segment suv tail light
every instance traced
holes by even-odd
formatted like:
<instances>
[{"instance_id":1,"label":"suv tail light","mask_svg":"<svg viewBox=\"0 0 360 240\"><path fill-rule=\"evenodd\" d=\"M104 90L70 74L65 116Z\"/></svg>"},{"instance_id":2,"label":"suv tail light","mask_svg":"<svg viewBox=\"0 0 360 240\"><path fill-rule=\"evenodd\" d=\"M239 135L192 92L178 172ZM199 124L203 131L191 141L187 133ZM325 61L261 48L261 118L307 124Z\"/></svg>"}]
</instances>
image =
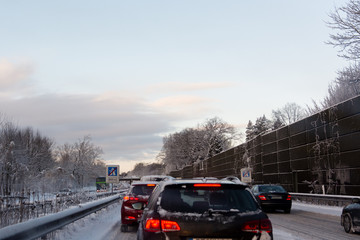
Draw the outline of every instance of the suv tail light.
<instances>
[{"instance_id":1,"label":"suv tail light","mask_svg":"<svg viewBox=\"0 0 360 240\"><path fill-rule=\"evenodd\" d=\"M145 231L154 232L161 232L159 231L167 232L176 231L180 231L180 228L177 222L173 221L164 220L154 219L147 219L145 225ZM160 227L161 225L161 229Z\"/></svg>"},{"instance_id":2,"label":"suv tail light","mask_svg":"<svg viewBox=\"0 0 360 240\"><path fill-rule=\"evenodd\" d=\"M147 219L145 226L145 230L151 232L160 232L160 220L156 219Z\"/></svg>"},{"instance_id":3,"label":"suv tail light","mask_svg":"<svg viewBox=\"0 0 360 240\"><path fill-rule=\"evenodd\" d=\"M140 198L129 196L124 196L123 200L126 201L132 200L133 202L133 200L138 201L139 199Z\"/></svg>"},{"instance_id":4,"label":"suv tail light","mask_svg":"<svg viewBox=\"0 0 360 240\"><path fill-rule=\"evenodd\" d=\"M288 195L286 200L289 201L291 200L291 195Z\"/></svg>"},{"instance_id":5,"label":"suv tail light","mask_svg":"<svg viewBox=\"0 0 360 240\"><path fill-rule=\"evenodd\" d=\"M272 231L272 225L270 220L268 219L262 219L258 220L250 221L244 223L242 227L242 230L246 232L250 232L257 233L264 231L268 232L266 233L271 233Z\"/></svg>"},{"instance_id":6,"label":"suv tail light","mask_svg":"<svg viewBox=\"0 0 360 240\"><path fill-rule=\"evenodd\" d=\"M180 231L180 228L177 222L173 221L163 220L161 220L161 227L163 232Z\"/></svg>"},{"instance_id":7,"label":"suv tail light","mask_svg":"<svg viewBox=\"0 0 360 240\"><path fill-rule=\"evenodd\" d=\"M260 195L258 196L260 200L267 200L267 199L264 195Z\"/></svg>"}]
</instances>

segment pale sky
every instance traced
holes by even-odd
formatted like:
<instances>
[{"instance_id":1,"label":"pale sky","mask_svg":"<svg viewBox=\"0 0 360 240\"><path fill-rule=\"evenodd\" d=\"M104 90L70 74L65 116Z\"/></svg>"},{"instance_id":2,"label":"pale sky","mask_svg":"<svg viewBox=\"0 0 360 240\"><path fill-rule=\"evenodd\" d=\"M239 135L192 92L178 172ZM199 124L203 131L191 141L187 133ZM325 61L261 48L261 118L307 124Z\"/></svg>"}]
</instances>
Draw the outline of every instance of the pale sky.
<instances>
[{"instance_id":1,"label":"pale sky","mask_svg":"<svg viewBox=\"0 0 360 240\"><path fill-rule=\"evenodd\" d=\"M104 150L103 160L108 164L119 164L121 172L131 170L136 163L154 161L162 146L162 136L190 127L194 127L215 116L239 128L242 133L249 120L254 121L264 114L270 119L272 111L282 107L287 103L294 102L303 107L311 105L312 99L319 101L326 95L328 86L336 77L336 72L349 64L337 56L338 50L326 44L332 31L325 22L330 20L328 14L338 7L346 4L345 0L189 0L141 0L133 1L109 0L105 1L91 0L62 1L34 0L0 1L0 113L15 121L21 127L32 127L43 135L54 139L57 145L75 142L87 135L91 136L93 143Z\"/></svg>"}]
</instances>

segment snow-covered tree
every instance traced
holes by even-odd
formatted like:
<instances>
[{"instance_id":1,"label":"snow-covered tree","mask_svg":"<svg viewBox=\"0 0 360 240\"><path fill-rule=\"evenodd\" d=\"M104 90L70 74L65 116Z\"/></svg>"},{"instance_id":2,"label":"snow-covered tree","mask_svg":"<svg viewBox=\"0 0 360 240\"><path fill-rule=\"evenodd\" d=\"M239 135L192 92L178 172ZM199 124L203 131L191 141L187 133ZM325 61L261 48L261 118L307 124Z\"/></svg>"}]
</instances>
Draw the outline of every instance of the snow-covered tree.
<instances>
[{"instance_id":1,"label":"snow-covered tree","mask_svg":"<svg viewBox=\"0 0 360 240\"><path fill-rule=\"evenodd\" d=\"M353 63L349 65L349 66L338 72L338 75L335 81L328 86L328 93L326 97L319 103L313 101L313 106L308 106L307 111L312 114L319 112L325 109L333 106L339 103L347 100L353 97L360 95L360 63Z\"/></svg>"},{"instance_id":2,"label":"snow-covered tree","mask_svg":"<svg viewBox=\"0 0 360 240\"><path fill-rule=\"evenodd\" d=\"M329 16L332 20L328 22L328 26L336 31L335 33L330 35L331 40L328 43L336 47L339 47L341 52L340 56L347 59L358 60L360 59L360 0L350 0L347 4L341 7L335 8L334 12L330 13Z\"/></svg>"},{"instance_id":3,"label":"snow-covered tree","mask_svg":"<svg viewBox=\"0 0 360 240\"><path fill-rule=\"evenodd\" d=\"M53 141L48 138L41 136L40 132L36 132L29 128L22 129L9 122L3 122L0 126L0 158L1 174L0 183L1 193L5 195L11 195L14 191L17 192L23 191L26 189L32 189L36 188L38 178L42 177L45 171L51 170L54 166L54 160L52 156L52 151Z\"/></svg>"},{"instance_id":4,"label":"snow-covered tree","mask_svg":"<svg viewBox=\"0 0 360 240\"><path fill-rule=\"evenodd\" d=\"M85 136L73 144L66 143L60 146L53 152L56 157L57 170L55 176L58 183L57 187L58 189L70 187L82 187L91 184L95 181L96 177L103 176L105 172L106 166L104 162L100 158L102 153L102 149L91 142L91 138L89 136Z\"/></svg>"},{"instance_id":5,"label":"snow-covered tree","mask_svg":"<svg viewBox=\"0 0 360 240\"><path fill-rule=\"evenodd\" d=\"M255 138L254 131L254 126L251 120L250 119L247 125L245 133L246 135L246 141L248 141L252 139L254 136Z\"/></svg>"},{"instance_id":6,"label":"snow-covered tree","mask_svg":"<svg viewBox=\"0 0 360 240\"><path fill-rule=\"evenodd\" d=\"M268 119L267 119L265 115L264 115L261 117L257 118L255 124L254 123L254 128L253 132L254 136L255 136L268 132L268 131L272 130L272 121Z\"/></svg>"},{"instance_id":7,"label":"snow-covered tree","mask_svg":"<svg viewBox=\"0 0 360 240\"><path fill-rule=\"evenodd\" d=\"M165 174L165 167L163 164L159 163L153 163L147 164L141 163L137 163L132 171L131 171L126 175L131 176L136 176L140 177L146 175L161 175Z\"/></svg>"},{"instance_id":8,"label":"snow-covered tree","mask_svg":"<svg viewBox=\"0 0 360 240\"><path fill-rule=\"evenodd\" d=\"M89 136L85 136L85 137L74 144L74 168L72 172L77 182L78 186L82 187L86 185L89 177L94 174L94 167L99 159L100 161L100 157L103 152L101 148L95 145L91 142L91 138Z\"/></svg>"},{"instance_id":9,"label":"snow-covered tree","mask_svg":"<svg viewBox=\"0 0 360 240\"><path fill-rule=\"evenodd\" d=\"M239 140L240 136L236 131L235 127L229 124L217 117L215 117L206 121L202 126L205 131L205 143L207 147L208 151L207 157L211 157L226 150L230 148L234 140Z\"/></svg>"},{"instance_id":10,"label":"snow-covered tree","mask_svg":"<svg viewBox=\"0 0 360 240\"><path fill-rule=\"evenodd\" d=\"M293 123L306 117L305 109L304 109L299 105L295 103L287 103L285 106L279 109L275 110L272 111L274 126L278 128L279 127L278 125L282 126L289 125ZM280 122L281 124L278 123ZM276 124L277 126L274 125Z\"/></svg>"},{"instance_id":11,"label":"snow-covered tree","mask_svg":"<svg viewBox=\"0 0 360 240\"><path fill-rule=\"evenodd\" d=\"M180 132L174 133L167 136L163 138L163 145L161 153L162 158L162 162L170 169L179 169L186 165L190 164L200 159L204 159L207 153L206 148L204 144L205 134L204 130L190 128L186 128Z\"/></svg>"},{"instance_id":12,"label":"snow-covered tree","mask_svg":"<svg viewBox=\"0 0 360 240\"><path fill-rule=\"evenodd\" d=\"M319 103L313 100L313 106L308 106L307 110L310 114L314 114L360 94L360 65L358 61L360 58L360 0L350 0L348 3L341 7L335 8L334 12L330 13L329 16L331 20L327 23L329 27L335 30L335 34L330 34L330 39L327 43L339 48L340 48L339 53L340 52L339 56L352 61L349 66L338 72L337 78L328 87L328 95L321 101Z\"/></svg>"},{"instance_id":13,"label":"snow-covered tree","mask_svg":"<svg viewBox=\"0 0 360 240\"><path fill-rule=\"evenodd\" d=\"M279 129L280 128L286 125L277 117L274 119L273 120L273 130Z\"/></svg>"},{"instance_id":14,"label":"snow-covered tree","mask_svg":"<svg viewBox=\"0 0 360 240\"><path fill-rule=\"evenodd\" d=\"M179 132L171 134L163 138L163 146L161 152L158 157L165 165L168 170L180 169L185 166L205 159L230 148L233 140L237 140L240 135L236 133L236 129L231 125L225 122L219 118L215 117L206 121L202 124L199 124L197 128L187 128Z\"/></svg>"}]
</instances>

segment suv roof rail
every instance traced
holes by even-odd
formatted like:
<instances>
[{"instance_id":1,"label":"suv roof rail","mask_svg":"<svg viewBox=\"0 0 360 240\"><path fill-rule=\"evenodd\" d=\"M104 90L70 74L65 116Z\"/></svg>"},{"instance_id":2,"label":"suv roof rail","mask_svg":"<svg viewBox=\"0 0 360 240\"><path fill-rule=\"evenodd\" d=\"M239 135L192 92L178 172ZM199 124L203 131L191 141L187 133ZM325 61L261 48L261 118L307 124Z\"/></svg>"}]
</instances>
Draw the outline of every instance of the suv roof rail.
<instances>
[{"instance_id":1,"label":"suv roof rail","mask_svg":"<svg viewBox=\"0 0 360 240\"><path fill-rule=\"evenodd\" d=\"M214 177L196 177L192 179L194 179L203 180L201 181L206 182L208 180L220 180L218 178Z\"/></svg>"},{"instance_id":2,"label":"suv roof rail","mask_svg":"<svg viewBox=\"0 0 360 240\"><path fill-rule=\"evenodd\" d=\"M165 181L172 180L175 179L171 176L165 175L145 175L140 178L140 181Z\"/></svg>"},{"instance_id":3,"label":"suv roof rail","mask_svg":"<svg viewBox=\"0 0 360 240\"><path fill-rule=\"evenodd\" d=\"M241 181L238 177L234 176L228 176L220 180L227 180L233 182L237 184L239 184L243 185L248 186L248 184L244 182Z\"/></svg>"}]
</instances>

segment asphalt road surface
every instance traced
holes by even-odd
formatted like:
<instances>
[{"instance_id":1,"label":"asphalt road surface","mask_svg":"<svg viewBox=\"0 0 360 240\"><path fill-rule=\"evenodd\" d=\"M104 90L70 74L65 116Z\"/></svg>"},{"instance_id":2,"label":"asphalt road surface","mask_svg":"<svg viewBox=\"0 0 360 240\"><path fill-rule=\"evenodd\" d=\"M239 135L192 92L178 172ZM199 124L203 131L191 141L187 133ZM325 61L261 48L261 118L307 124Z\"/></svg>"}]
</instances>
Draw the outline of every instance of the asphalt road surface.
<instances>
[{"instance_id":1,"label":"asphalt road surface","mask_svg":"<svg viewBox=\"0 0 360 240\"><path fill-rule=\"evenodd\" d=\"M340 217L304 211L296 209L293 209L290 214L286 214L280 211L271 213L267 213L273 225L274 237L275 240L286 240L290 239L297 240L310 240L314 239L319 240L335 240L360 239L360 234L351 234L345 233L344 229L340 224Z\"/></svg>"},{"instance_id":2,"label":"asphalt road surface","mask_svg":"<svg viewBox=\"0 0 360 240\"><path fill-rule=\"evenodd\" d=\"M352 234L346 234L340 223L340 219L338 216L334 216L310 212L294 209L290 214L286 214L280 211L268 213L268 215L273 224L274 240L343 240L360 239L360 233ZM131 232L123 233L119 231L118 235L120 240L136 240L136 228L132 228Z\"/></svg>"},{"instance_id":3,"label":"asphalt road surface","mask_svg":"<svg viewBox=\"0 0 360 240\"><path fill-rule=\"evenodd\" d=\"M290 214L287 214L280 211L269 213L268 214L273 226L274 240L340 240L355 239L360 240L360 233L347 234L345 232L340 224L340 217L306 211L297 208L292 210ZM50 239L87 240L91 239L124 240L136 240L136 227L129 228L129 231L124 233L120 231L120 211L121 201L117 204L114 204L106 209L97 213L63 229L56 238L52 238Z\"/></svg>"}]
</instances>

